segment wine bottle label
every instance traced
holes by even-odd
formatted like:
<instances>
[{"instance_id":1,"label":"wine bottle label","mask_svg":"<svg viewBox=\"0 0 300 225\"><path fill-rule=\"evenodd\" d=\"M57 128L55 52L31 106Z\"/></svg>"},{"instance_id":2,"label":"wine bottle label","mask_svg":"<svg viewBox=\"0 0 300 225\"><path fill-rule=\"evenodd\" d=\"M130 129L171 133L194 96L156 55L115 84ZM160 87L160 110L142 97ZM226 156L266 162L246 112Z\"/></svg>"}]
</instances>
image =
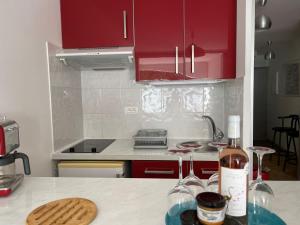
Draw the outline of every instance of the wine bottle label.
<instances>
[{"instance_id":1,"label":"wine bottle label","mask_svg":"<svg viewBox=\"0 0 300 225\"><path fill-rule=\"evenodd\" d=\"M221 167L221 194L225 196L229 196L230 197L226 214L232 216L238 217L245 216L247 212L247 184L248 166L245 166L245 169L232 169L224 167Z\"/></svg>"}]
</instances>

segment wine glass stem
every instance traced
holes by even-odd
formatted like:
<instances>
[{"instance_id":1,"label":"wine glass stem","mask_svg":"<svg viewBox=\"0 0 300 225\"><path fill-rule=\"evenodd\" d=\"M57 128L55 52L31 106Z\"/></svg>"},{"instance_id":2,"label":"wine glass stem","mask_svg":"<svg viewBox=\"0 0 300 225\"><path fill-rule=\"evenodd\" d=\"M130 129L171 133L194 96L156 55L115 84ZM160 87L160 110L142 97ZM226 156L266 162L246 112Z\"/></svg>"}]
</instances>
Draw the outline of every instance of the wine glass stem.
<instances>
[{"instance_id":1,"label":"wine glass stem","mask_svg":"<svg viewBox=\"0 0 300 225\"><path fill-rule=\"evenodd\" d=\"M183 177L182 172L182 158L180 155L178 160L179 162L179 184L182 184Z\"/></svg>"},{"instance_id":2,"label":"wine glass stem","mask_svg":"<svg viewBox=\"0 0 300 225\"><path fill-rule=\"evenodd\" d=\"M190 176L193 176L194 175L193 164L193 157L191 153L190 158Z\"/></svg>"},{"instance_id":3,"label":"wine glass stem","mask_svg":"<svg viewBox=\"0 0 300 225\"><path fill-rule=\"evenodd\" d=\"M264 154L260 153L257 154L258 160L258 169L257 180L262 180L262 163Z\"/></svg>"}]
</instances>

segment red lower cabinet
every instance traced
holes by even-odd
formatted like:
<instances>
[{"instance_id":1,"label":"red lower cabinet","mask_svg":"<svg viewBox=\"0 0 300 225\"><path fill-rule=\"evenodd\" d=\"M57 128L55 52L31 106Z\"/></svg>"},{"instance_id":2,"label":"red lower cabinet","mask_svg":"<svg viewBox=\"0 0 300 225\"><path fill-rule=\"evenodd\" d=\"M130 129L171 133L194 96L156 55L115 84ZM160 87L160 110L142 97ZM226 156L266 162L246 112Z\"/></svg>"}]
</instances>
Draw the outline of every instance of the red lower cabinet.
<instances>
[{"instance_id":1,"label":"red lower cabinet","mask_svg":"<svg viewBox=\"0 0 300 225\"><path fill-rule=\"evenodd\" d=\"M262 179L265 180L270 180L270 176L269 172L262 171ZM257 175L258 173L257 169L254 168L253 173L253 179L257 179Z\"/></svg>"},{"instance_id":2,"label":"red lower cabinet","mask_svg":"<svg viewBox=\"0 0 300 225\"><path fill-rule=\"evenodd\" d=\"M132 178L178 178L179 174L178 163L177 161L149 161L137 160L131 162L131 172ZM186 175L187 173L187 163L183 161L183 174Z\"/></svg>"},{"instance_id":3,"label":"red lower cabinet","mask_svg":"<svg viewBox=\"0 0 300 225\"><path fill-rule=\"evenodd\" d=\"M202 179L207 179L213 174L217 172L218 172L218 168L219 166L218 161L195 161L193 165L194 165L194 171L195 175Z\"/></svg>"},{"instance_id":4,"label":"red lower cabinet","mask_svg":"<svg viewBox=\"0 0 300 225\"><path fill-rule=\"evenodd\" d=\"M131 172L132 178L171 178L179 178L178 161L151 161L137 160L131 162ZM203 179L209 178L214 172L218 171L218 162L208 161L194 161L194 171L197 176ZM183 177L187 176L189 172L189 162L185 161L183 163Z\"/></svg>"},{"instance_id":5,"label":"red lower cabinet","mask_svg":"<svg viewBox=\"0 0 300 225\"><path fill-rule=\"evenodd\" d=\"M161 178L170 179L175 178L176 180L179 176L178 161L153 161L141 160L131 161L131 174L132 178ZM194 171L195 175L202 179L208 179L210 176L218 171L219 165L218 161L194 161ZM183 161L183 178L189 174L189 161ZM263 172L262 176L264 180L269 180L269 173ZM254 167L253 175L255 179L257 175L256 169Z\"/></svg>"}]
</instances>

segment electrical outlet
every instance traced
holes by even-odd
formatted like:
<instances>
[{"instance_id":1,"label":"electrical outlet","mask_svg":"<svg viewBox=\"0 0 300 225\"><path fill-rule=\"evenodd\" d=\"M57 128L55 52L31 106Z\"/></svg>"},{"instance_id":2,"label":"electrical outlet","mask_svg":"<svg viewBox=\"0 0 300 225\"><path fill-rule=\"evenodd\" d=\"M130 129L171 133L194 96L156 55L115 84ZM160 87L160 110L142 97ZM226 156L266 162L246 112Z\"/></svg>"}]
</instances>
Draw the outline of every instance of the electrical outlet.
<instances>
[{"instance_id":1,"label":"electrical outlet","mask_svg":"<svg viewBox=\"0 0 300 225\"><path fill-rule=\"evenodd\" d=\"M125 114L137 114L138 112L138 107L132 106L128 107L125 107Z\"/></svg>"}]
</instances>

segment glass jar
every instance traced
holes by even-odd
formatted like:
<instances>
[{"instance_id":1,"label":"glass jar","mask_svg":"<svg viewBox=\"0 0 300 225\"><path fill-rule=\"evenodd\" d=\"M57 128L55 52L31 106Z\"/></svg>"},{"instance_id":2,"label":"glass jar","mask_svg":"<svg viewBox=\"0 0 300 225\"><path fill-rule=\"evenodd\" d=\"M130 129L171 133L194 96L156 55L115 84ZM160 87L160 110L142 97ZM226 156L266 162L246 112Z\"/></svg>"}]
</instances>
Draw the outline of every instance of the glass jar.
<instances>
[{"instance_id":1,"label":"glass jar","mask_svg":"<svg viewBox=\"0 0 300 225\"><path fill-rule=\"evenodd\" d=\"M226 198L221 195L217 193L211 192L203 192L199 194L198 194L196 198L197 200L197 214L198 218L202 224L207 225L221 225L224 223L226 207Z\"/></svg>"}]
</instances>

